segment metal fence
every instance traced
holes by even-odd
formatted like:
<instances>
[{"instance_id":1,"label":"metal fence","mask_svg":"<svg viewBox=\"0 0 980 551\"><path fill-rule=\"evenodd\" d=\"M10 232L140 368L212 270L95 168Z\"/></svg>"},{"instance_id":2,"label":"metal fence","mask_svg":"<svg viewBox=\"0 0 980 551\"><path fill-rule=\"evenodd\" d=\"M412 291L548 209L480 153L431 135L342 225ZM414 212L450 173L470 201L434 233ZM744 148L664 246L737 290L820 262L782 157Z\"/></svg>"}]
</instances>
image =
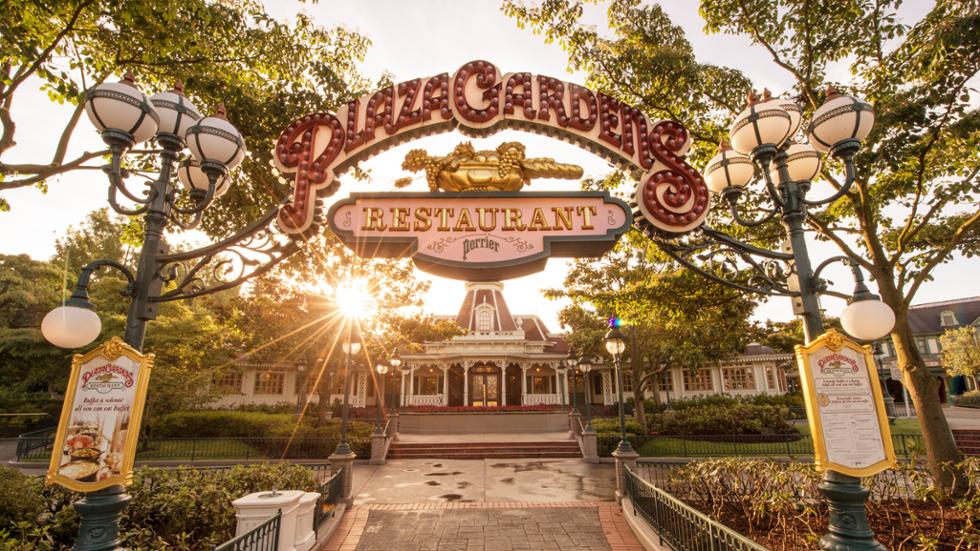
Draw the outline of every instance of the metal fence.
<instances>
[{"instance_id":1,"label":"metal fence","mask_svg":"<svg viewBox=\"0 0 980 551\"><path fill-rule=\"evenodd\" d=\"M813 455L813 441L811 435L789 435L785 438L778 435L734 435L658 435L642 436L632 435L628 437L632 445L644 456L663 457L710 457L733 456L758 456L795 458ZM921 435L892 434L892 439L896 455L903 458L911 458L924 453L924 446ZM609 456L619 441L619 435L599 434L597 443L600 456Z\"/></svg>"},{"instance_id":2,"label":"metal fence","mask_svg":"<svg viewBox=\"0 0 980 551\"><path fill-rule=\"evenodd\" d=\"M291 458L296 459L311 459L330 455L338 442L332 438L309 438L296 440L275 437L181 438L160 438L142 437L137 446L137 460L211 460L234 459L238 460ZM52 453L54 428L19 435L16 452L18 462L47 461ZM366 450L358 448L359 455L364 454Z\"/></svg>"},{"instance_id":3,"label":"metal fence","mask_svg":"<svg viewBox=\"0 0 980 551\"><path fill-rule=\"evenodd\" d=\"M215 547L213 551L276 551L278 547L282 513L280 509L273 517L245 533Z\"/></svg>"},{"instance_id":4,"label":"metal fence","mask_svg":"<svg viewBox=\"0 0 980 551\"><path fill-rule=\"evenodd\" d=\"M322 524L335 515L338 503L343 496L343 466L332 473L330 477L323 481L318 489L320 496L317 500L314 512L314 531L318 530Z\"/></svg>"},{"instance_id":5,"label":"metal fence","mask_svg":"<svg viewBox=\"0 0 980 551\"><path fill-rule=\"evenodd\" d=\"M644 520L658 535L661 545L666 544L676 551L768 551L764 547L704 515L663 490L644 480L627 466L624 470L626 494L633 506L633 512Z\"/></svg>"}]
</instances>

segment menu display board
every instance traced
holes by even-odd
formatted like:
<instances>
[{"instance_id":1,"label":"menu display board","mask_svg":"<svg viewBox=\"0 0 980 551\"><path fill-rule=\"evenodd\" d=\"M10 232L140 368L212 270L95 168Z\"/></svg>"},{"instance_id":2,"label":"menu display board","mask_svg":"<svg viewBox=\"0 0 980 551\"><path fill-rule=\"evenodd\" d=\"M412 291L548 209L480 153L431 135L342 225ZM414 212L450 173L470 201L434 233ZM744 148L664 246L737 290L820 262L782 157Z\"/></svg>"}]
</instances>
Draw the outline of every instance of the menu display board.
<instances>
[{"instance_id":1,"label":"menu display board","mask_svg":"<svg viewBox=\"0 0 980 551\"><path fill-rule=\"evenodd\" d=\"M66 396L54 442L47 480L75 491L89 492L120 484L126 485L130 483L149 378L154 358L152 354L144 356L117 337L113 338L87 354L74 356Z\"/></svg>"},{"instance_id":2,"label":"menu display board","mask_svg":"<svg viewBox=\"0 0 980 551\"><path fill-rule=\"evenodd\" d=\"M895 466L896 460L879 381L873 370L869 368L873 361L870 347L860 345L832 329L807 346L795 346L814 449L816 466L822 470L828 469L853 476L868 476Z\"/></svg>"}]
</instances>

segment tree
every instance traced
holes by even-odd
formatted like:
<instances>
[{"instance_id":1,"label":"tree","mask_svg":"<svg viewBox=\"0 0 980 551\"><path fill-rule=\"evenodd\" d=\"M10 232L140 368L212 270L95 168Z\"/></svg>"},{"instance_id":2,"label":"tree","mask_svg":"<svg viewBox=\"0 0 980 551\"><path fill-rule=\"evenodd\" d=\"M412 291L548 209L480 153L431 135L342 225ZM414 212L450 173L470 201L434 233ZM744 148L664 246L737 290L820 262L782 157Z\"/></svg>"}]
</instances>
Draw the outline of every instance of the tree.
<instances>
[{"instance_id":1,"label":"tree","mask_svg":"<svg viewBox=\"0 0 980 551\"><path fill-rule=\"evenodd\" d=\"M882 299L895 311L897 323L890 335L917 411L932 472L944 487L962 491L962 477L946 466L961 459L938 400L936 384L913 341L907 311L921 285L932 279L935 268L959 255L972 258L980 250L979 161L974 153L980 144L980 116L969 87L980 67L976 52L980 46L980 16L976 2L938 0L926 16L910 27L898 22L898 0L875 2L815 2L800 0L702 0L700 10L707 32L745 36L768 52L774 64L794 79L793 97L803 103L806 116L821 104L829 66L842 61L849 63L853 79L835 86L872 102L878 122L856 158L857 178L851 193L825 208L810 213L811 229L816 238L830 241L876 280ZM567 49L570 69L584 71L592 85L655 116L675 118L690 126L695 141L693 159L704 160L720 140L750 87L750 80L737 70L698 62L684 34L657 5L641 5L635 0L610 1L608 15L611 38L579 22L583 10L579 1L547 0L536 8L505 2L504 11ZM769 242L781 232L770 224L765 234L740 229L739 237ZM834 163L826 163L821 176L831 188L839 186Z\"/></svg>"},{"instance_id":2,"label":"tree","mask_svg":"<svg viewBox=\"0 0 980 551\"><path fill-rule=\"evenodd\" d=\"M220 236L256 217L287 195L288 185L276 181L269 164L273 142L290 121L304 113L332 109L367 86L354 67L365 53L369 43L364 37L342 28L324 29L300 12L287 24L274 19L257 0L156 2L145 0L10 0L0 4L0 191L28 186L45 186L51 177L75 170L99 168L107 149L73 152L69 146L83 115L85 90L127 72L134 74L144 91L154 92L172 88L176 80L184 81L189 98L206 114L224 102L231 120L242 133L251 153L239 171L234 171L235 186L209 209L202 228ZM18 129L11 107L25 92L38 86L55 102L74 106L69 120L51 140L56 144L50 158L11 162ZM131 168L146 169L151 156L134 154ZM0 210L10 207L0 199ZM139 151L152 151L151 145Z\"/></svg>"},{"instance_id":3,"label":"tree","mask_svg":"<svg viewBox=\"0 0 980 551\"><path fill-rule=\"evenodd\" d=\"M950 375L960 375L973 378L980 389L980 340L977 335L977 329L971 326L949 329L940 337L942 366Z\"/></svg>"},{"instance_id":4,"label":"tree","mask_svg":"<svg viewBox=\"0 0 980 551\"><path fill-rule=\"evenodd\" d=\"M694 371L721 360L730 358L743 351L750 335L749 317L755 305L751 299L731 289L704 280L689 271L674 269L653 247L638 240L627 240L598 261L577 261L567 276L561 289L549 289L545 295L554 298L565 297L573 302L560 313L560 321L571 328L570 340L578 353L585 353L601 358L609 357L601 343L606 327L605 320L614 316L626 321L628 342L623 356L624 370L630 371L634 396L642 396L648 388L658 395L656 384L666 369L673 367ZM634 413L642 428L647 426L642 398L635 401Z\"/></svg>"}]
</instances>

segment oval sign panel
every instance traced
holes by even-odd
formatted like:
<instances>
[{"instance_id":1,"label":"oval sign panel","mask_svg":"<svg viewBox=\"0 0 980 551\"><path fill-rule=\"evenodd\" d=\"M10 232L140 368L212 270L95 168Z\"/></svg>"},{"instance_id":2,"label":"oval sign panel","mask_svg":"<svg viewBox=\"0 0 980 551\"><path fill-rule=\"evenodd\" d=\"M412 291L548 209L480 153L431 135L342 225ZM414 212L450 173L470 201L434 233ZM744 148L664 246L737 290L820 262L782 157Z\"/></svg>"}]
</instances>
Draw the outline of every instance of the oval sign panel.
<instances>
[{"instance_id":1,"label":"oval sign panel","mask_svg":"<svg viewBox=\"0 0 980 551\"><path fill-rule=\"evenodd\" d=\"M493 281L521 276L543 269L548 257L577 257L598 256L609 250L633 222L629 206L605 192L477 192L398 193L357 193L333 205L327 218L332 231L361 256L378 257L412 257L418 268L437 275L471 281Z\"/></svg>"}]
</instances>

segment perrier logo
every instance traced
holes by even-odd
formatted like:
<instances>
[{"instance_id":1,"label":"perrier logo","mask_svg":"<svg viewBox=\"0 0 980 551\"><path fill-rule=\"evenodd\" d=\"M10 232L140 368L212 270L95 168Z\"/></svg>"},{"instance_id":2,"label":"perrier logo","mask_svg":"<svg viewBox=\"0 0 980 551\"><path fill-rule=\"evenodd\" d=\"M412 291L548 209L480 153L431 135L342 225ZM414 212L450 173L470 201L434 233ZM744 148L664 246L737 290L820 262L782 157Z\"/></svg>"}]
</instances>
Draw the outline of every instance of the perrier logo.
<instances>
[{"instance_id":1,"label":"perrier logo","mask_svg":"<svg viewBox=\"0 0 980 551\"><path fill-rule=\"evenodd\" d=\"M463 247L463 260L466 260L469 253L476 249L488 249L494 252L499 252L499 242L489 237L480 237L478 238L468 239L464 240Z\"/></svg>"}]
</instances>

